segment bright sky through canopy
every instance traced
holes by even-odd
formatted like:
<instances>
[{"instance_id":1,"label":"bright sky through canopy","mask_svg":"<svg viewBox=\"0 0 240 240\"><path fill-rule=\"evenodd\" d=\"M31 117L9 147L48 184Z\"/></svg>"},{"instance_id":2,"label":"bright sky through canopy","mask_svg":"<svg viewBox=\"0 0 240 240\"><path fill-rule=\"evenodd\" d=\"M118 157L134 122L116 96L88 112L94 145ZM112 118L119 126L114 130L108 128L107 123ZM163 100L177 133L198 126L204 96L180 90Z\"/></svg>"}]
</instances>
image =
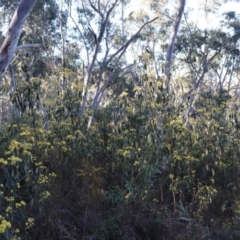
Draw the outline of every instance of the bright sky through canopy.
<instances>
[{"instance_id":1,"label":"bright sky through canopy","mask_svg":"<svg viewBox=\"0 0 240 240\"><path fill-rule=\"evenodd\" d=\"M219 9L215 14L211 14L206 17L205 13L198 10L200 8L199 7L203 9L203 7L202 3L206 1L204 0L198 0L194 1L192 0L188 0L187 4L187 8L188 7L193 9L192 16L194 22L196 21L198 27L203 29L205 28L209 29L217 27L221 18L223 13L227 12L234 11L238 14L240 14L240 2L230 1L226 3L223 3L221 7Z\"/></svg>"},{"instance_id":2,"label":"bright sky through canopy","mask_svg":"<svg viewBox=\"0 0 240 240\"><path fill-rule=\"evenodd\" d=\"M216 14L211 14L206 17L206 16L203 10L204 6L207 1L208 0L188 0L186 6L186 10L190 8L193 10L190 13L193 22L195 22L199 28L203 28L201 29L208 28L206 29L217 27L220 20L219 16L220 18L224 12L234 11L238 14L240 14L240 2L230 1L226 2L228 3L223 3ZM140 0L136 1L131 1L131 4L127 6L126 10L127 14L126 15L132 11L138 11L142 8L145 12L146 10L148 5L147 4L144 0ZM178 6L178 2L176 0L176 5L172 2L170 5L177 7ZM219 17L216 17L217 14Z\"/></svg>"},{"instance_id":3,"label":"bright sky through canopy","mask_svg":"<svg viewBox=\"0 0 240 240\"><path fill-rule=\"evenodd\" d=\"M240 14L240 3L238 2L239 3L235 2L229 2L225 4L221 7L221 11L223 12L228 11L234 11L239 14Z\"/></svg>"}]
</instances>

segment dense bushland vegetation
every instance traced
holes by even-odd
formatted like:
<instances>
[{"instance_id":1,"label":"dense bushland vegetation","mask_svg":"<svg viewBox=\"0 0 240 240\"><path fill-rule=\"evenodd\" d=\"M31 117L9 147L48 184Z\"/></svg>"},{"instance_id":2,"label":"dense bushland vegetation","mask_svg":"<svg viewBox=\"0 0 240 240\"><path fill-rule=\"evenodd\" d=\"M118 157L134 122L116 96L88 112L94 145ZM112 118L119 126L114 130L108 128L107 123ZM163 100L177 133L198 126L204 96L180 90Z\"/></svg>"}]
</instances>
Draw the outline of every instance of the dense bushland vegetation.
<instances>
[{"instance_id":1,"label":"dense bushland vegetation","mask_svg":"<svg viewBox=\"0 0 240 240\"><path fill-rule=\"evenodd\" d=\"M86 239L196 239L205 236L215 239L225 239L230 236L234 239L238 239L239 223L239 126L239 115L236 111L237 105L224 89L213 95L207 91L202 93L197 102L196 117L190 118L188 127L184 125L183 106L174 105L174 92L167 94L159 82L146 81L144 89L136 88L134 98L129 97L128 92L123 92L116 101L111 102L106 106L94 112L94 123L88 128L89 112L80 118L73 114L79 110L79 88L66 90L59 98L58 107L49 105L50 110L48 117L48 126L44 125L44 120L36 105L25 102L27 106L20 119L12 114L1 126L1 224L1 232L8 238L20 236L24 239L79 239L79 236ZM38 91L31 86L32 96ZM37 89L41 92L41 83Z\"/></svg>"},{"instance_id":2,"label":"dense bushland vegetation","mask_svg":"<svg viewBox=\"0 0 240 240\"><path fill-rule=\"evenodd\" d=\"M34 239L39 240L79 239L168 240L208 240L240 239L240 153L239 70L239 16L233 12L224 13L220 28L200 30L191 21L186 10L184 23L180 29L174 50L174 57L170 75L164 73L166 45L174 21L168 1L148 1L149 12L130 13L128 19L124 18L124 9L128 2L117 0L110 6L104 1L84 1L72 12L74 3L46 0L38 1L21 34L20 44L39 43L41 47L20 50L9 68L9 74L1 75L0 96L0 240ZM4 18L11 16L15 3L3 1L1 24L4 25ZM159 20L149 21L150 10L162 16ZM114 23L114 18L118 18L120 9L122 13L121 24ZM205 15L212 13L206 2ZM134 63L130 64L130 44ZM99 32L91 26L99 27ZM214 11L217 7L212 5Z\"/></svg>"}]
</instances>

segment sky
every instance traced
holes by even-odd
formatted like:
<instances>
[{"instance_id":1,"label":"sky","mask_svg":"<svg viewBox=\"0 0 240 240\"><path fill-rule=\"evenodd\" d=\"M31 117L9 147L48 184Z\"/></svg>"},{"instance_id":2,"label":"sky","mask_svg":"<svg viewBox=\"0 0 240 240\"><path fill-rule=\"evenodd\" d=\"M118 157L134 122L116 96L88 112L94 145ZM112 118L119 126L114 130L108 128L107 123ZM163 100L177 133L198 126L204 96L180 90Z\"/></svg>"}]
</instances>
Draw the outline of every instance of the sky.
<instances>
[{"instance_id":1,"label":"sky","mask_svg":"<svg viewBox=\"0 0 240 240\"><path fill-rule=\"evenodd\" d=\"M215 28L218 24L220 20L220 17L216 17L216 15L214 14L210 15L206 18L204 14L201 15L198 11L197 5L200 6L201 6L201 2L205 2L205 0L188 0L186 6L194 9L192 15L193 19L197 17L195 16L198 16L198 23L197 25L198 27L203 29ZM228 3L222 4L217 13L217 15L221 16L224 12L234 11L238 14L240 14L240 2L230 1L226 2Z\"/></svg>"},{"instance_id":2,"label":"sky","mask_svg":"<svg viewBox=\"0 0 240 240\"><path fill-rule=\"evenodd\" d=\"M207 19L206 18L203 13L203 11L201 15L201 11L197 10L200 8L203 7L208 0L187 0L186 4L186 8L192 8L192 12L191 16L194 22L197 22L197 26L200 28L213 28L217 26L220 18L216 18L216 15L209 15ZM227 1L229 2L222 4L222 5L217 13L219 16L222 13L230 11L234 11L238 14L240 14L240 2L231 1ZM143 0L131 0L130 4L127 7L126 16L128 12L140 10L142 8L144 8L145 11L146 9L144 7L144 3L146 4L145 6L147 6L147 2ZM173 4L173 6L177 7L178 2L177 4ZM172 10L176 12L176 9ZM169 2L173 2L175 1L171 1Z\"/></svg>"},{"instance_id":3,"label":"sky","mask_svg":"<svg viewBox=\"0 0 240 240\"><path fill-rule=\"evenodd\" d=\"M220 17L216 17L216 15L214 14L210 15L206 18L204 14L201 15L198 11L197 5L201 7L201 3L205 2L207 0L188 0L186 6L194 9L193 11L194 13L192 14L193 20L197 16L199 17L198 22L198 27L201 28L213 28L217 26L220 20ZM223 13L227 12L234 11L238 14L240 14L240 2L233 1L229 1L226 3L222 4L222 5L217 12L217 15L221 16Z\"/></svg>"},{"instance_id":4,"label":"sky","mask_svg":"<svg viewBox=\"0 0 240 240\"><path fill-rule=\"evenodd\" d=\"M234 11L239 14L240 14L240 2L236 3L238 2L234 2L230 1L229 2L225 4L222 6L220 11L224 12L225 11Z\"/></svg>"}]
</instances>

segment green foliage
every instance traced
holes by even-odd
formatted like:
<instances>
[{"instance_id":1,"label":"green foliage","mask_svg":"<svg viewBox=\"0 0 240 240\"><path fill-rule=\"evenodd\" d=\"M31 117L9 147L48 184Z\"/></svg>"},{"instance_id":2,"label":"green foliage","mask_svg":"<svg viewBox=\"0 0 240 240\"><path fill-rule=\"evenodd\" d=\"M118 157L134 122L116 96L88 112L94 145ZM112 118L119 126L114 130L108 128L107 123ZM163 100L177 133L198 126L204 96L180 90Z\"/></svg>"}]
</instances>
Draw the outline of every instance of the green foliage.
<instances>
[{"instance_id":1,"label":"green foliage","mask_svg":"<svg viewBox=\"0 0 240 240\"><path fill-rule=\"evenodd\" d=\"M0 193L1 233L0 237L8 239L18 239L24 233L28 233L30 228L34 225L34 219L33 217L36 213L43 214L40 210L44 205L46 200L50 195L49 190L56 174L49 169L49 156L52 150L51 144L48 140L48 133L43 127L43 122L35 119L38 115L37 110L39 107L39 88L41 84L39 80L33 78L30 82L26 81L19 84L17 89L11 97L12 103L18 107L21 114L21 119L17 118L13 115L11 120L1 124L1 129L0 142L2 143L0 147L0 181L1 191Z\"/></svg>"},{"instance_id":2,"label":"green foliage","mask_svg":"<svg viewBox=\"0 0 240 240\"><path fill-rule=\"evenodd\" d=\"M47 129L43 128L46 124L46 119L42 117L34 99L34 104L28 104L20 119L2 125L0 153L1 175L1 231L7 239L18 236L28 239L45 239L54 236L54 239L62 239L70 234L72 238L115 239L129 239L133 236L138 239L153 239L157 236L190 239L202 234L207 234L215 239L223 239L229 231L238 229L239 207L239 139L239 114L234 112L232 99L223 89L216 94L202 92L196 104L197 118L188 118L192 128L188 128L182 115L182 109L175 105L173 94L168 95L159 82L145 82L145 88L138 87L134 89L135 98L130 97L125 91L120 95L118 101L110 102L107 107L94 111L94 121L91 127L87 129L88 113L79 118L78 114L81 104L78 87L65 90L58 98L58 103L52 102L46 103L49 109ZM41 85L35 88L34 79L30 85L19 85L19 92L24 91L24 87L30 87L29 101L42 92ZM220 223L224 226L221 233L218 229Z\"/></svg>"},{"instance_id":3,"label":"green foliage","mask_svg":"<svg viewBox=\"0 0 240 240\"><path fill-rule=\"evenodd\" d=\"M21 43L42 42L42 29L49 31L44 34L44 53L39 49L19 52L12 67L16 79L3 78L0 88L0 92L5 101L9 96L9 104L5 106L8 112L7 117L1 119L0 134L0 239L122 239L126 240L135 239L215 239L239 239L240 201L239 163L240 125L239 105L236 100L231 85L232 77L238 74L238 51L236 43L239 38L239 22L236 13L228 12L225 20L232 31L227 33L222 30L203 31L193 28L190 35L185 33L191 28L191 24L182 27L174 50L177 64L173 63L173 72L169 90L164 89L167 81L159 72L165 63L159 61L164 58L168 30L171 26L172 20L162 20L161 26L151 25L135 39L137 59L134 66L127 66L124 61L105 63L111 55L98 62L98 67L94 66L90 81L94 88L104 89L108 87L104 94L104 103L95 109L87 101L86 110L82 112L82 90L92 90L90 85L84 88L83 81L88 70L80 53L84 47L89 54L95 49L97 29L91 29L88 24L95 21L101 30L102 17L92 11L90 5L79 7L78 23L84 25L83 29L77 27L71 42L67 36L67 12L60 12L52 1L38 1L31 18L20 39ZM103 45L112 50L119 49L127 38L127 33L111 19L107 23L107 31L102 35L106 44L101 44L99 52L105 51ZM63 25L62 43L58 46L61 34L56 30L61 21ZM216 76L220 78L216 89L211 84ZM193 104L195 112L189 117L189 108ZM14 7L9 1L3 1L6 7ZM108 85L104 85L109 76L113 78ZM79 30L82 39L74 39ZM188 99L183 96L188 90L191 90ZM177 78L175 70L185 75ZM193 89L199 81L201 88ZM56 54L52 45L57 45ZM132 21L132 29L137 24ZM161 47L156 51L155 44ZM93 119L89 127L89 119ZM187 73L184 69L191 69ZM100 10L105 8L99 5Z\"/></svg>"},{"instance_id":4,"label":"green foliage","mask_svg":"<svg viewBox=\"0 0 240 240\"><path fill-rule=\"evenodd\" d=\"M175 93L168 94L161 83L152 79L144 81L145 88L138 86L133 88L134 96L125 91L119 95L117 101L110 101L106 107L92 111L88 110L80 117L82 85L74 84L60 93L56 90L51 96L46 95L45 82L33 77L32 79L18 84L16 91L11 97L13 104L19 106L21 118L12 116L10 121L1 125L0 165L1 221L0 232L7 239L20 237L28 239L63 239L69 236L73 238L114 239L131 239L131 235L138 239L154 239L159 236L172 238L189 239L206 234L214 239L224 239L229 231L238 230L239 216L239 116L236 104L224 88L213 94L209 91L202 92L196 102L196 118L188 118L188 124L184 116L184 106L178 106L175 100ZM91 113L94 120L92 126L86 127ZM17 99L20 95L26 107L22 109ZM220 223L223 227L221 232L217 229ZM42 106L46 106L42 115Z\"/></svg>"}]
</instances>

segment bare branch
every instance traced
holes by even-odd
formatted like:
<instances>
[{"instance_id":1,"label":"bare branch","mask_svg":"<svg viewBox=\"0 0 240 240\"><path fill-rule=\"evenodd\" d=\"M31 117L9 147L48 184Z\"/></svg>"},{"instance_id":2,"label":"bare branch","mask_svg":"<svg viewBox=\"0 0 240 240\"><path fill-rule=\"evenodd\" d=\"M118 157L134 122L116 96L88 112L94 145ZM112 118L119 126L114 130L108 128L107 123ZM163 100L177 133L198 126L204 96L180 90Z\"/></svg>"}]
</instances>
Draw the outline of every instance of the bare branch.
<instances>
[{"instance_id":1,"label":"bare branch","mask_svg":"<svg viewBox=\"0 0 240 240\"><path fill-rule=\"evenodd\" d=\"M107 63L111 62L113 59L114 58L121 52L126 50L129 45L130 45L133 40L137 38L137 37L140 33L143 28L147 25L151 23L160 17L157 17L147 22L140 27L140 28L128 41L120 48L110 57ZM123 52L121 55L122 57Z\"/></svg>"},{"instance_id":2,"label":"bare branch","mask_svg":"<svg viewBox=\"0 0 240 240\"><path fill-rule=\"evenodd\" d=\"M92 0L88 0L89 3L93 10L96 12L102 17L102 14L98 5L98 9L99 8L98 10L91 1Z\"/></svg>"},{"instance_id":3,"label":"bare branch","mask_svg":"<svg viewBox=\"0 0 240 240\"><path fill-rule=\"evenodd\" d=\"M110 15L112 11L116 5L118 0L116 0L112 5L107 12L107 14L104 21L103 21L101 25L101 29L97 40L98 42L99 43L100 43L104 34L108 20Z\"/></svg>"},{"instance_id":4,"label":"bare branch","mask_svg":"<svg viewBox=\"0 0 240 240\"><path fill-rule=\"evenodd\" d=\"M84 80L84 87L82 97L83 97L83 101L82 108L80 113L83 113L84 111L87 99L87 87L89 84L90 79L92 74L93 68L95 64L99 50L100 45L104 34L106 29L107 24L110 15L116 5L118 1L119 0L115 0L115 1L112 5L108 10L106 16L102 22L101 25L99 33L96 40L94 52L92 59L88 67L87 73ZM91 1L89 0L89 1L91 5Z\"/></svg>"},{"instance_id":5,"label":"bare branch","mask_svg":"<svg viewBox=\"0 0 240 240\"><path fill-rule=\"evenodd\" d=\"M114 72L111 74L110 75L103 85L100 90L97 91L95 95L93 100L92 105L93 108L97 108L100 103L100 102L105 90L106 90L111 81L117 76L121 73L123 74L121 75L126 75L124 74L129 73L125 71L128 70L134 66L134 64L132 64L128 66L119 70L119 71Z\"/></svg>"},{"instance_id":6,"label":"bare branch","mask_svg":"<svg viewBox=\"0 0 240 240\"><path fill-rule=\"evenodd\" d=\"M71 12L71 8L70 10L70 17L75 25L75 26L84 42L84 44L87 54L86 53L87 57L87 63L89 63L89 52L87 47L86 46L88 45L86 40L84 36L84 35L79 27L79 26L75 20L74 19Z\"/></svg>"}]
</instances>

